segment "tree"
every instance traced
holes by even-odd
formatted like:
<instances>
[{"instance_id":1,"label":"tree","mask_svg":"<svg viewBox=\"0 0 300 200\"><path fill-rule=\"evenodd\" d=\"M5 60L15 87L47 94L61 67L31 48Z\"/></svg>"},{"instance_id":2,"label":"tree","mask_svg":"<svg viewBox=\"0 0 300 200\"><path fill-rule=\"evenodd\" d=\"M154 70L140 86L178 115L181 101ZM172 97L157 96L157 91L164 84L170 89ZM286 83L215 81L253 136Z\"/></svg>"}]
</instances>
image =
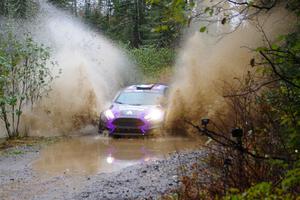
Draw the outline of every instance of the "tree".
<instances>
[{"instance_id":1,"label":"tree","mask_svg":"<svg viewBox=\"0 0 300 200\"><path fill-rule=\"evenodd\" d=\"M229 188L236 188L234 195L228 195L228 199L258 199L262 198L275 199L293 199L299 196L299 186L300 178L299 174L300 122L300 36L299 21L300 0L268 0L264 1L256 0L251 1L227 0L213 0L206 4L199 4L193 9L188 9L190 1L172 0L168 7L163 0L153 1L153 3L161 3L165 5L165 19L170 22L180 19L183 25L188 26L193 19L202 22L198 32L210 33L210 26L217 24L220 26L230 24L231 29L227 29L216 36L221 38L237 30L244 22L251 20L252 24L259 15L267 14L279 7L288 9L292 14L297 16L294 29L290 34L280 35L273 41L268 38L257 22L257 27L264 37L264 45L251 50L257 55L249 61L250 66L258 71L249 70L244 76L234 78L239 84L230 84L224 85L224 101L230 110L226 114L219 113L208 127L204 120L203 127L187 122L214 142L209 153L210 173L220 172L221 176L204 187L205 192L208 199L213 199L217 196L226 196ZM242 131L239 137L227 131L238 126ZM234 121L226 119L234 118ZM232 20L236 22L231 24Z\"/></svg>"},{"instance_id":2,"label":"tree","mask_svg":"<svg viewBox=\"0 0 300 200\"><path fill-rule=\"evenodd\" d=\"M4 122L8 136L13 137L19 135L19 127L23 108L26 106L31 106L51 89L50 85L54 78L53 72L50 66L54 66L54 63L49 63L50 57L49 48L35 42L28 36L23 40L18 39L12 32L0 33L0 110L0 119Z\"/></svg>"},{"instance_id":3,"label":"tree","mask_svg":"<svg viewBox=\"0 0 300 200\"><path fill-rule=\"evenodd\" d=\"M172 47L178 40L182 26L182 20L186 20L181 15L176 16L176 20L170 21L165 17L166 7L159 3L145 0L84 0L79 3L75 0L47 0L52 4L64 9L72 11L75 16L79 12L80 17L92 26L114 40L130 45L131 47L138 48L147 45L159 47ZM178 6L179 7L185 6L181 2ZM166 3L169 1L165 0L162 2Z\"/></svg>"},{"instance_id":4,"label":"tree","mask_svg":"<svg viewBox=\"0 0 300 200\"><path fill-rule=\"evenodd\" d=\"M38 9L38 3L34 0L2 0L0 3L0 16L6 16L20 18L26 19L27 18L34 16Z\"/></svg>"},{"instance_id":5,"label":"tree","mask_svg":"<svg viewBox=\"0 0 300 200\"><path fill-rule=\"evenodd\" d=\"M77 16L78 14L78 4L77 0L49 0L47 1L59 8L70 11L73 15Z\"/></svg>"}]
</instances>

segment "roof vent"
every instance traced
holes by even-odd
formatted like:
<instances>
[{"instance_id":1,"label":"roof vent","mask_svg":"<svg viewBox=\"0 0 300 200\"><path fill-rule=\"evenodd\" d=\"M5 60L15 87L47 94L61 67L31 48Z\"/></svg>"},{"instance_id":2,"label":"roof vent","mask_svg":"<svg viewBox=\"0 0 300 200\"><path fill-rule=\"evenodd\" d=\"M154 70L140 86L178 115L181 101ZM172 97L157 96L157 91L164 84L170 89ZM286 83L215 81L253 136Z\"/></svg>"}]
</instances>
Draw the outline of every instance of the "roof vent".
<instances>
[{"instance_id":1,"label":"roof vent","mask_svg":"<svg viewBox=\"0 0 300 200\"><path fill-rule=\"evenodd\" d=\"M146 85L137 85L136 88L138 90L151 90L153 88L154 84L148 84Z\"/></svg>"}]
</instances>

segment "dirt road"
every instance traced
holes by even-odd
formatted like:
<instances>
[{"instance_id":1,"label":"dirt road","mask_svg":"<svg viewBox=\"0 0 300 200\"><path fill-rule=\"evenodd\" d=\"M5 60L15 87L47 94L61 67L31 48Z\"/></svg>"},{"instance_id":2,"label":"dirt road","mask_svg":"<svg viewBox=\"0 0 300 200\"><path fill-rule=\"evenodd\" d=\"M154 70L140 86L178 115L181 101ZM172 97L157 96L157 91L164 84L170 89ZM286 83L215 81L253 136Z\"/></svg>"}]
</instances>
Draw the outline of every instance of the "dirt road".
<instances>
[{"instance_id":1,"label":"dirt road","mask_svg":"<svg viewBox=\"0 0 300 200\"><path fill-rule=\"evenodd\" d=\"M199 141L188 138L178 138L174 137L149 139L114 139L93 135L82 137L77 137L53 144L44 148L39 146L25 146L8 149L5 153L0 156L0 199L43 199L156 199L162 194L178 187L180 183L179 178L181 173L178 169L183 163L188 167L197 162L206 154L202 151L196 150L199 145ZM174 151L180 151L180 153L174 153Z\"/></svg>"}]
</instances>

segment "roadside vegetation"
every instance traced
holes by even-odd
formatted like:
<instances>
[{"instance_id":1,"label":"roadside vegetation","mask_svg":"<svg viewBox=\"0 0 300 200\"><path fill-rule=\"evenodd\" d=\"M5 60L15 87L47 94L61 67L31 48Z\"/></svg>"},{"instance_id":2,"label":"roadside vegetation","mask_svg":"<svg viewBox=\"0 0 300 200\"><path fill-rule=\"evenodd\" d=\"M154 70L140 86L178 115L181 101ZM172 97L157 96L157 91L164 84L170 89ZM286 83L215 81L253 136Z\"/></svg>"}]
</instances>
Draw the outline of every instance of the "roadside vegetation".
<instances>
[{"instance_id":1,"label":"roadside vegetation","mask_svg":"<svg viewBox=\"0 0 300 200\"><path fill-rule=\"evenodd\" d=\"M146 47L138 48L133 48L135 49L127 48L127 50L128 54L139 68L144 76L143 80L145 80L145 82L162 82L167 83L169 80L172 74L172 67L175 57L175 53L173 49L167 48L159 48L152 46L144 46Z\"/></svg>"},{"instance_id":2,"label":"roadside vegetation","mask_svg":"<svg viewBox=\"0 0 300 200\"><path fill-rule=\"evenodd\" d=\"M54 78L52 67L53 67L55 63L50 61L50 53L48 48L33 41L31 37L27 36L20 39L11 31L10 27L4 27L8 32L0 33L0 65L1 69L0 74L1 77L0 82L0 105L1 109L0 118L4 123L8 137L15 137L20 135L19 126L24 107L29 107L34 105L36 101L49 92L51 88L51 84Z\"/></svg>"},{"instance_id":3,"label":"roadside vegetation","mask_svg":"<svg viewBox=\"0 0 300 200\"><path fill-rule=\"evenodd\" d=\"M271 12L279 7L287 9L297 20L291 32L285 35L277 35L275 40L271 40L265 33L261 25L257 27L264 37L264 45L251 49L256 55L248 62L254 70L250 70L242 77L235 78L239 82L238 86L226 82L222 94L230 110L225 115L220 113L219 118L209 120L204 118L198 125L186 120L187 124L212 141L210 145L205 146L209 152L207 162L210 166L208 170L202 171L195 170L195 174L190 177L183 177L184 188L180 190L174 195L166 196L167 199L298 199L300 192L300 156L299 152L300 146L300 62L300 48L299 15L300 1L296 0L282 1L278 0L262 1L221 1L215 0L206 7L201 8L193 15L188 16L203 22L199 29L204 35L209 31L208 27L215 23L225 25L238 15L240 20L234 30L238 29L243 22L248 21L255 23L256 17ZM173 1L171 6L166 7L171 16L178 12L177 1ZM210 183L201 183L196 176L206 174L210 179ZM232 9L225 9L229 2L233 6ZM233 9L235 14L229 12ZM200 119L205 116L199 116Z\"/></svg>"},{"instance_id":4,"label":"roadside vegetation","mask_svg":"<svg viewBox=\"0 0 300 200\"><path fill-rule=\"evenodd\" d=\"M61 141L66 138L64 137L17 137L7 140L4 139L0 140L0 155L17 155L25 153L24 151L25 150L19 147L29 147L46 146L55 143L59 141Z\"/></svg>"},{"instance_id":5,"label":"roadside vegetation","mask_svg":"<svg viewBox=\"0 0 300 200\"><path fill-rule=\"evenodd\" d=\"M294 27L290 33L283 35L278 35L274 41L269 38L264 34L264 30L259 27L264 38L263 45L250 50L256 54L249 62L253 70L242 77L237 77L238 86L229 84L224 85L223 96L230 110L218 119L202 120L200 124L195 124L190 121L184 121L188 126L192 127L200 134L213 141L206 146L209 156L206 161L209 167L199 172L196 167L193 176L182 176L184 187L175 192L162 198L183 200L195 199L298 199L300 192L300 42L300 28L299 24L300 10L300 0L256 0L250 1L228 0L212 0L208 6L194 8L197 4L193 1L177 0L168 1L164 0L127 0L123 1L111 0L102 0L96 1L86 0L79 4L74 0L48 0L53 4L71 13L92 26L95 29L118 43L126 44L127 53L131 56L149 81L165 80L161 74L168 74L175 58L175 51L183 28L188 26L195 20L203 22L199 29L202 34L209 34L209 28L212 24L227 25L238 16L239 21L233 29L237 30L246 20L254 23L257 16L267 14L279 7L286 9L290 14L295 16L296 20ZM48 66L50 50L27 37L20 39L9 32L0 34L0 96L1 118L5 123L7 132L10 137L19 136L18 126L23 106L33 103L49 91L49 85L54 77L50 72ZM32 17L39 6L32 0L20 1L6 0L0 2L0 16L6 16L28 18ZM209 182L199 183L198 175L205 174L209 178Z\"/></svg>"},{"instance_id":6,"label":"roadside vegetation","mask_svg":"<svg viewBox=\"0 0 300 200\"><path fill-rule=\"evenodd\" d=\"M74 0L48 0L55 5L63 9L80 18L92 27L122 46L144 76L143 79L146 82L168 82L171 76L173 63L174 64L176 49L180 40L181 32L183 25L181 20L168 21L164 18L165 9L158 3L151 3L150 1L130 0L121 1L115 0L101 0L95 1L91 0L87 0L79 7Z\"/></svg>"},{"instance_id":7,"label":"roadside vegetation","mask_svg":"<svg viewBox=\"0 0 300 200\"><path fill-rule=\"evenodd\" d=\"M97 1L89 1L79 2L75 0L48 0L51 4L68 12L88 24L93 28L102 33L122 46L133 61L137 66L142 75L141 79L145 82L168 82L172 72L172 66L174 62L176 44L180 36L180 31L182 24L178 22L168 22L168 26L165 25L162 18L164 11L159 4L151 4L145 1L123 1L125 2L103 0ZM31 20L37 13L39 9L39 5L38 1L32 0L21 1L15 0L4 0L0 2L0 15L2 19L0 37L1 96L0 100L1 112L1 119L4 123L8 137L16 137L27 134L20 132L20 125L24 108L28 109L33 106L40 98L45 97L50 90L52 81L56 78L59 73L53 70L56 64L55 60L50 60L51 54L51 49L42 44L38 43L32 39L31 33L18 30L18 24L13 21Z\"/></svg>"}]
</instances>

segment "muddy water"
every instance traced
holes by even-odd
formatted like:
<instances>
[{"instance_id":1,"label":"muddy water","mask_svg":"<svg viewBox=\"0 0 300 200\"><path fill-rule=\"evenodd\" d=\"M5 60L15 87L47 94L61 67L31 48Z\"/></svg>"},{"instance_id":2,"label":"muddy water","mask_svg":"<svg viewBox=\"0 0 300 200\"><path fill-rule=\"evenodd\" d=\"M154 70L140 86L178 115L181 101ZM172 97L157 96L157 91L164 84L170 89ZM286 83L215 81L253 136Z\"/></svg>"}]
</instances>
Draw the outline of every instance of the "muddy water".
<instances>
[{"instance_id":1,"label":"muddy water","mask_svg":"<svg viewBox=\"0 0 300 200\"><path fill-rule=\"evenodd\" d=\"M160 159L166 156L170 153L176 151L188 150L197 148L201 144L200 140L196 140L193 138L175 137L155 138L137 138L131 139L126 138L116 139L100 136L85 136L83 137L78 137L51 145L42 151L38 160L33 163L33 168L39 172L49 174L61 174L65 173L76 174L87 174L85 175L95 174L103 172L110 172L117 171L121 169L135 164L148 162L152 160Z\"/></svg>"}]
</instances>

